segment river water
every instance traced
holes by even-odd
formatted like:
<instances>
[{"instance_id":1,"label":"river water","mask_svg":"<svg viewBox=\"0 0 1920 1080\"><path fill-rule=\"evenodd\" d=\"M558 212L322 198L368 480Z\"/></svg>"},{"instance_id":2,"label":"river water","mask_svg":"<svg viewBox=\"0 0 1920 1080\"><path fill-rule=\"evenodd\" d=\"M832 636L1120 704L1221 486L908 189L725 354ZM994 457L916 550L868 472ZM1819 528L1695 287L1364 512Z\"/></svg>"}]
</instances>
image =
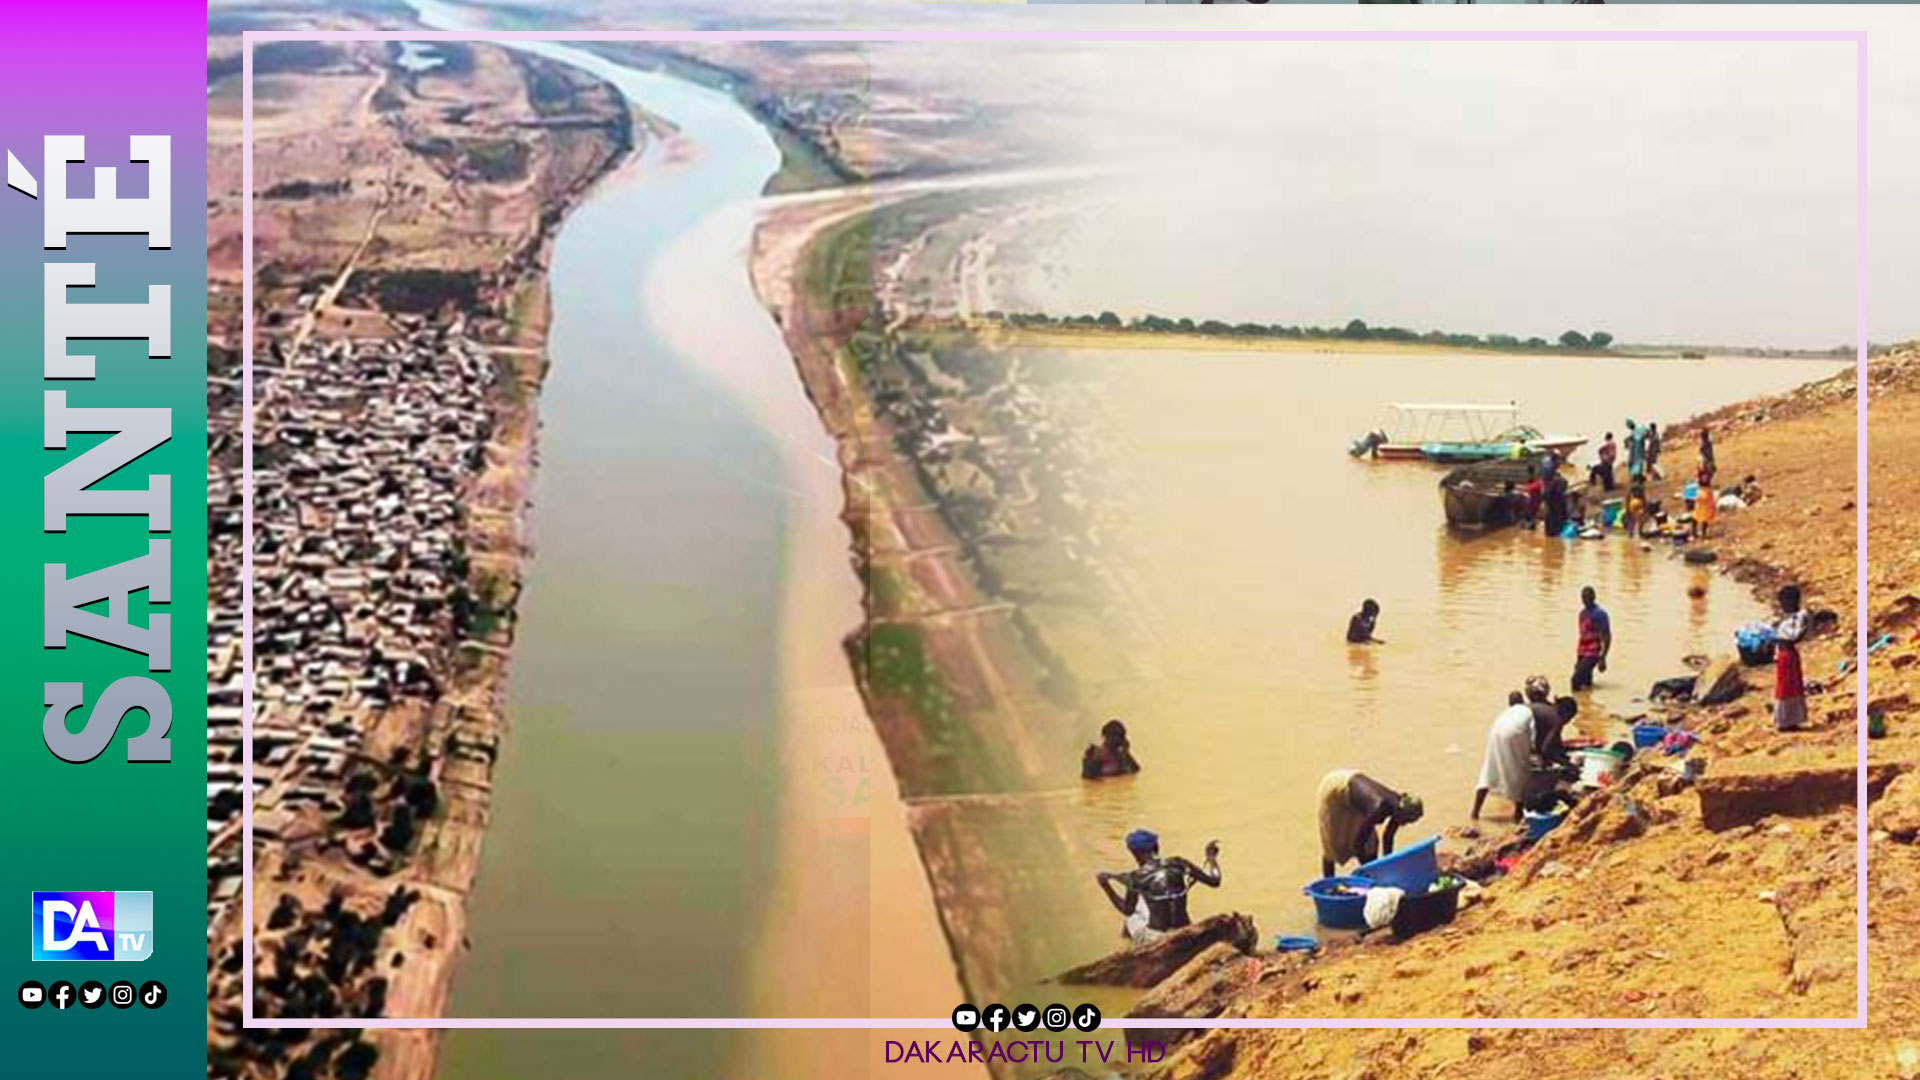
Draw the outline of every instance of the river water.
<instances>
[{"instance_id":1,"label":"river water","mask_svg":"<svg viewBox=\"0 0 1920 1080\"><path fill-rule=\"evenodd\" d=\"M1198 911L1245 910L1268 932L1310 932L1312 913L1299 888L1319 874L1314 788L1325 771L1349 766L1425 798L1428 818L1402 835L1404 843L1465 822L1490 722L1528 675L1544 674L1565 694L1573 660L1580 587L1593 584L1612 617L1616 641L1609 670L1583 702L1583 730L1605 735L1604 713L1631 715L1654 680L1684 671L1683 655L1730 651L1732 629L1766 610L1743 584L1622 538L1566 542L1519 530L1472 536L1445 527L1436 481L1445 471L1420 463L1352 461L1346 444L1381 421L1386 401L1520 401L1526 421L1543 430L1593 436L1574 461L1584 467L1605 430L1621 434L1625 417L1669 423L1735 400L1785 389L1834 372L1840 364L1722 358L1694 361L1478 356L1178 352L1144 349L1035 357L1091 389L1092 416L1114 448L1106 479L1126 507L1118 543L1147 643L1118 676L1083 688L1088 718L1125 717L1144 771L1132 778L1081 787L1075 814L1096 866L1119 870L1128 863L1120 838L1136 826L1156 829L1169 849L1196 858L1209 838L1222 840L1226 888L1196 892ZM1378 646L1346 645L1345 620L1369 596L1382 604ZM1111 924L1072 932L1092 955L1111 946ZM1721 457L1721 474L1739 478L1752 464Z\"/></svg>"},{"instance_id":2,"label":"river water","mask_svg":"<svg viewBox=\"0 0 1920 1080\"><path fill-rule=\"evenodd\" d=\"M631 102L677 129L605 181L561 226L550 271L553 312L531 526L534 540L509 681L509 724L450 1014L461 1017L813 1017L945 1015L959 995L890 775L863 713L839 639L860 622L859 585L849 565L834 447L806 398L780 334L751 288L746 258L759 194L781 159L767 130L728 96L671 77L631 69L567 44L515 44L607 79ZM838 1075L881 1037L864 1032L746 1035L724 1031L460 1032L448 1038L440 1075L451 1078L769 1075ZM476 25L464 9L425 1L415 7L432 27Z\"/></svg>"}]
</instances>

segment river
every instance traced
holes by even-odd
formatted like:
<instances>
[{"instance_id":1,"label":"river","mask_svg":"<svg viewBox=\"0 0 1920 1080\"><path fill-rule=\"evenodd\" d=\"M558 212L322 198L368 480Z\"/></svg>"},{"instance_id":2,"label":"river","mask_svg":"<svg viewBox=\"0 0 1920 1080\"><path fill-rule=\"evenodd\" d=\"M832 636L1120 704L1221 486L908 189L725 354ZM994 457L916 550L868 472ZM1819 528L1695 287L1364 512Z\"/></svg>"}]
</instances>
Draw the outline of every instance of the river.
<instances>
[{"instance_id":1,"label":"river","mask_svg":"<svg viewBox=\"0 0 1920 1080\"><path fill-rule=\"evenodd\" d=\"M509 722L450 1015L464 1017L943 1016L959 995L884 758L867 724L839 640L860 621L859 584L849 567L832 443L805 397L788 351L751 287L745 255L761 190L781 161L770 134L728 95L553 42L514 45L591 72L676 129L606 180L561 226L550 273L553 313L530 528L534 539L509 680ZM448 1037L440 1075L453 1080L561 1074L571 1077L763 1075L776 1059L788 1075L837 1075L878 1038L867 1032L826 1033L461 1031ZM414 7L431 27L472 26L464 9L423 0Z\"/></svg>"}]
</instances>

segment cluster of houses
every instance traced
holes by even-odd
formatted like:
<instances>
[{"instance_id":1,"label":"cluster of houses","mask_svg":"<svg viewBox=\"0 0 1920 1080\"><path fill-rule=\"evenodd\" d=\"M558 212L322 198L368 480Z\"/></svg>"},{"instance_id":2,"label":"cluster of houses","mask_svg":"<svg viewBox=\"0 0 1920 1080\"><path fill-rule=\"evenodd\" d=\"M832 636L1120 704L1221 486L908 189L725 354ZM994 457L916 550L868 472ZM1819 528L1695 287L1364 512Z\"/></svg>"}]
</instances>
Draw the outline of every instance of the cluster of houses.
<instances>
[{"instance_id":1,"label":"cluster of houses","mask_svg":"<svg viewBox=\"0 0 1920 1080\"><path fill-rule=\"evenodd\" d=\"M933 496L954 511L956 501L969 507L957 524L978 526L978 535L1030 535L1037 523L1018 524L1007 518L1044 498L1049 508L1066 510L1080 519L1068 534L1055 537L1070 547L1098 542L1105 527L1086 489L1102 451L1080 426L1063 418L1060 387L1043 393L1020 378L1020 363L1006 353L990 359L977 344L930 344L912 335L856 342L856 351L869 350L865 370L875 409L892 430L896 448L918 467Z\"/></svg>"},{"instance_id":2,"label":"cluster of houses","mask_svg":"<svg viewBox=\"0 0 1920 1080\"><path fill-rule=\"evenodd\" d=\"M312 338L293 348L276 341L257 355L253 476L254 830L258 850L274 845L340 847L335 827L354 798L349 788L368 760L390 762L392 746L410 747L429 726L394 719L461 712L438 700L469 626L466 498L485 464L496 367L459 318L393 317L391 337ZM238 408L217 408L209 450L208 926L210 972L238 979L242 749L242 484ZM463 747L447 737L432 748L492 758L492 745Z\"/></svg>"}]
</instances>

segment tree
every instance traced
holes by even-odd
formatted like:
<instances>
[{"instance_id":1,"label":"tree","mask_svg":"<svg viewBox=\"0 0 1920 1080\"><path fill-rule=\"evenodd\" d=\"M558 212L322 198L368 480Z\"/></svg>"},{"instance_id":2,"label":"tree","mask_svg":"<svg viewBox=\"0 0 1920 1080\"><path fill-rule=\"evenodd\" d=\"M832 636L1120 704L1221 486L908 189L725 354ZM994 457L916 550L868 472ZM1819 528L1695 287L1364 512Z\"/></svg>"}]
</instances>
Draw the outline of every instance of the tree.
<instances>
[{"instance_id":1,"label":"tree","mask_svg":"<svg viewBox=\"0 0 1920 1080\"><path fill-rule=\"evenodd\" d=\"M1118 315L1111 311L1102 311L1098 317L1098 322L1102 327L1112 329L1117 329L1121 327L1122 323Z\"/></svg>"},{"instance_id":2,"label":"tree","mask_svg":"<svg viewBox=\"0 0 1920 1080\"><path fill-rule=\"evenodd\" d=\"M1613 335L1604 331L1595 331L1590 335L1589 340L1593 348L1600 349L1605 349L1609 348L1614 339Z\"/></svg>"},{"instance_id":3,"label":"tree","mask_svg":"<svg viewBox=\"0 0 1920 1080\"><path fill-rule=\"evenodd\" d=\"M1343 334L1348 338L1361 339L1367 338L1369 332L1367 324L1361 319L1355 318L1348 323Z\"/></svg>"},{"instance_id":4,"label":"tree","mask_svg":"<svg viewBox=\"0 0 1920 1080\"><path fill-rule=\"evenodd\" d=\"M1569 330L1561 335L1559 341L1562 346L1569 349L1583 349L1589 347L1589 342L1586 336L1577 331Z\"/></svg>"}]
</instances>

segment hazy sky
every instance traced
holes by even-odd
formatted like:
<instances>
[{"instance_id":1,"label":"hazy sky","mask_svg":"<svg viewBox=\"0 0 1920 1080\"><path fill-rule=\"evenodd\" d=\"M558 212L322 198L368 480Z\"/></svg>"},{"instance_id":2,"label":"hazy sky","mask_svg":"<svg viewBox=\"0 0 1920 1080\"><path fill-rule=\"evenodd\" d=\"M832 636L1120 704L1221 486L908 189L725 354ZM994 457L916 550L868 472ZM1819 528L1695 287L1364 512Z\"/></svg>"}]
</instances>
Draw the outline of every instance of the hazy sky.
<instances>
[{"instance_id":1,"label":"hazy sky","mask_svg":"<svg viewBox=\"0 0 1920 1080\"><path fill-rule=\"evenodd\" d=\"M1207 43L1046 47L1047 110L1073 160L1120 166L1074 247L1072 299L1132 313L1147 310L1240 320L1333 323L1357 316L1372 322L1554 337L1563 329L1608 329L1624 340L1831 345L1850 338L1854 319L1855 103L1851 45L1760 43Z\"/></svg>"},{"instance_id":2,"label":"hazy sky","mask_svg":"<svg viewBox=\"0 0 1920 1080\"><path fill-rule=\"evenodd\" d=\"M1550 336L1565 328L1606 329L1625 339L1829 346L1852 336L1854 319L1854 46L1800 43L1258 43L872 46L873 63L945 88L971 83L982 100L1026 99L1033 107L1022 128L1050 130L1064 158L1128 166L1129 181L1112 183L1079 253L1076 286L1105 307L1291 322L1368 321ZM1920 6L1878 5L1401 7L1289 4L1176 7L1124 4L1041 7L846 0L733 3L700 3L706 26L832 25L897 29L947 25L1105 29L1859 29L1869 32L1868 333L1878 341L1920 337L1920 308L1912 284L1920 265L1920 64ZM598 0L581 5L602 25L642 23L647 12L687 11L689 4Z\"/></svg>"}]
</instances>

